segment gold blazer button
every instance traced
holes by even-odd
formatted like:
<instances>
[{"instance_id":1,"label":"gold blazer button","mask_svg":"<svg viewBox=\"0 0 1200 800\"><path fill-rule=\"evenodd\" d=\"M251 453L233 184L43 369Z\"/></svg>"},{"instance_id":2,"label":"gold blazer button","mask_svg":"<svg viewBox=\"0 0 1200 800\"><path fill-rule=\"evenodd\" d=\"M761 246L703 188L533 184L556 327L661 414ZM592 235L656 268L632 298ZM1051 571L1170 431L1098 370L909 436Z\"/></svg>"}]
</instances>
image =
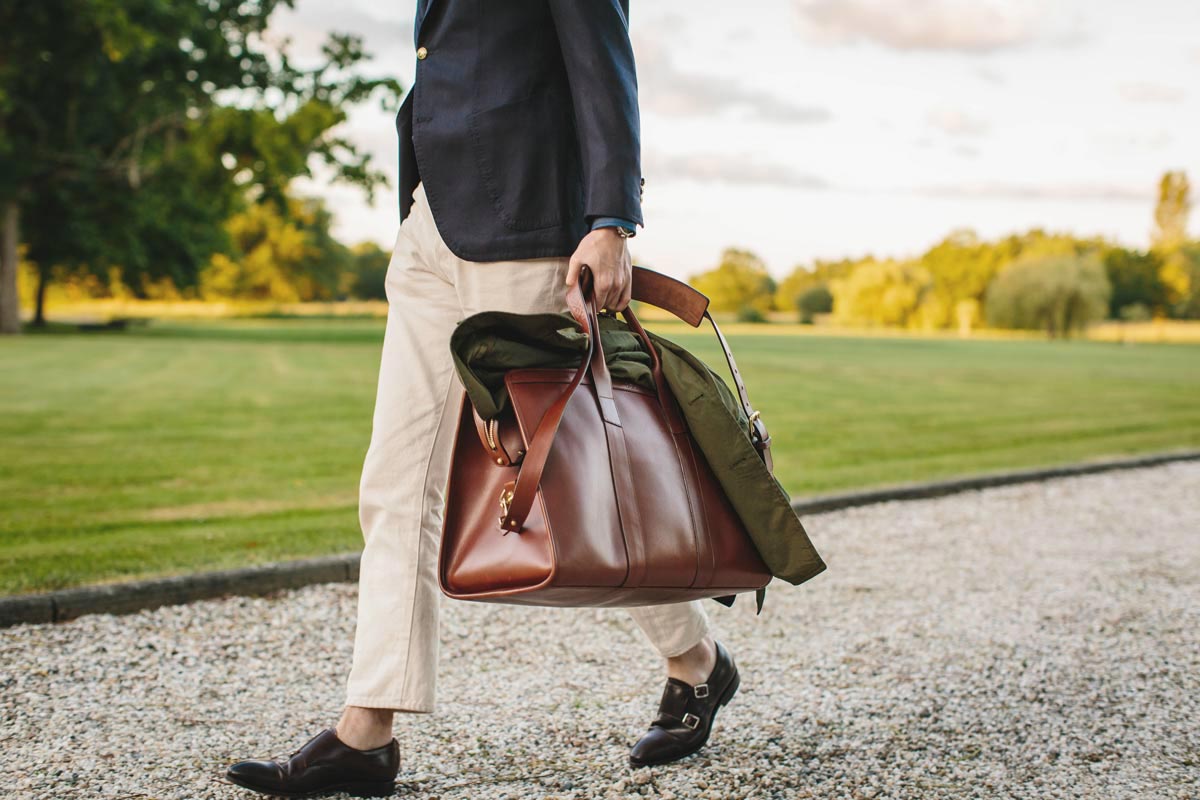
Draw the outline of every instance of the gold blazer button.
<instances>
[{"instance_id":1,"label":"gold blazer button","mask_svg":"<svg viewBox=\"0 0 1200 800\"><path fill-rule=\"evenodd\" d=\"M424 60L428 54L428 50L424 46L417 48L416 55L419 60Z\"/></svg>"}]
</instances>

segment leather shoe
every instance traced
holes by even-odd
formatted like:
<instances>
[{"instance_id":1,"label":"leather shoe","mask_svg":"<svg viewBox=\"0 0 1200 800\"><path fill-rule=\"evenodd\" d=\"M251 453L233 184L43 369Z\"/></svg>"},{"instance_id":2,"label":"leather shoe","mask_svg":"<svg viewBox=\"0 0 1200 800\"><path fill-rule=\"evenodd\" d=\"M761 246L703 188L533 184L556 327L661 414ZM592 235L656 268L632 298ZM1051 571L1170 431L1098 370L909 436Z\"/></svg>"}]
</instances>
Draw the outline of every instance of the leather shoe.
<instances>
[{"instance_id":1,"label":"leather shoe","mask_svg":"<svg viewBox=\"0 0 1200 800\"><path fill-rule=\"evenodd\" d=\"M229 767L226 776L233 784L265 794L286 797L310 797L336 792L344 792L356 797L381 797L393 795L395 788L395 779L399 769L399 747L396 739L381 747L369 750L358 750L343 743L332 729L326 729L311 739L284 762L255 760L241 761Z\"/></svg>"},{"instance_id":2,"label":"leather shoe","mask_svg":"<svg viewBox=\"0 0 1200 800\"><path fill-rule=\"evenodd\" d=\"M647 732L631 749L630 762L634 768L665 764L684 758L700 750L708 740L717 710L728 703L740 686L740 676L732 657L718 641L716 663L705 683L693 686L674 678L668 678L659 709L659 714Z\"/></svg>"}]
</instances>

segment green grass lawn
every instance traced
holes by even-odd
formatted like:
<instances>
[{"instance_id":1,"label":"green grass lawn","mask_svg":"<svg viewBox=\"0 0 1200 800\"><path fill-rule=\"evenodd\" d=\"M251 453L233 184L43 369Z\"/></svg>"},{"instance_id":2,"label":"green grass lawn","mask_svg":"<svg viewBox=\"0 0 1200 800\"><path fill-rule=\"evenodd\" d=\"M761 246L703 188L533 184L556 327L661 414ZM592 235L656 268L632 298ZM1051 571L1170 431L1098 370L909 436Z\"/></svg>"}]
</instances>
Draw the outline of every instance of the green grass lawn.
<instances>
[{"instance_id":1,"label":"green grass lawn","mask_svg":"<svg viewBox=\"0 0 1200 800\"><path fill-rule=\"evenodd\" d=\"M0 592L12 593L354 550L361 545L355 506L358 475L369 437L382 330L382 320L275 320L158 323L126 333L28 335L0 342ZM761 333L738 332L730 337L752 394L774 437L777 474L794 496L837 490L1200 445L1200 346L1027 341L833 337L781 334L766 326ZM711 332L662 323L653 327L716 364L719 356Z\"/></svg>"}]
</instances>

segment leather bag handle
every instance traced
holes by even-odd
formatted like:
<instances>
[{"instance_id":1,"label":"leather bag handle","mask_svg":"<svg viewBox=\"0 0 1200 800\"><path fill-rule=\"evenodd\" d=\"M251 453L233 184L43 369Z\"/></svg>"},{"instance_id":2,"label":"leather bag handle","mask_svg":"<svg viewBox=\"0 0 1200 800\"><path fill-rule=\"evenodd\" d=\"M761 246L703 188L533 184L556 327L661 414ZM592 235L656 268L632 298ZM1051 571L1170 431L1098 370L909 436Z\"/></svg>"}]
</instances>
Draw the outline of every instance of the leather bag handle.
<instances>
[{"instance_id":1,"label":"leather bag handle","mask_svg":"<svg viewBox=\"0 0 1200 800\"><path fill-rule=\"evenodd\" d=\"M666 310L693 327L698 327L707 313L709 298L686 283L644 267L634 265L632 269L632 299Z\"/></svg>"},{"instance_id":2,"label":"leather bag handle","mask_svg":"<svg viewBox=\"0 0 1200 800\"><path fill-rule=\"evenodd\" d=\"M585 375L593 366L598 357L604 377L609 376L598 338L599 326L590 270L584 265L576 283L567 290L566 300L571 313L587 333L587 350L570 383L545 413L535 431L523 460L517 479L506 483L500 499L501 513L499 523L506 533L520 531L532 507L543 470L567 404ZM611 399L611 379L608 380L608 393ZM615 413L615 401L610 408ZM605 406L601 403L602 414Z\"/></svg>"},{"instance_id":3,"label":"leather bag handle","mask_svg":"<svg viewBox=\"0 0 1200 800\"><path fill-rule=\"evenodd\" d=\"M506 483L500 500L501 512L499 523L506 533L520 531L532 507L543 471L568 402L588 372L592 373L598 403L605 422L620 427L620 422L609 373L599 336L598 310L590 270L584 266L576 283L567 291L566 300L571 313L587 334L587 350L571 381L540 420L524 457L517 479ZM662 308L696 328L706 317L714 329L737 388L739 399L750 422L750 435L769 471L773 471L769 436L758 412L754 410L729 345L708 310L709 298L683 282L645 268L634 266L632 298ZM662 375L661 362L650 338L631 309L625 308L621 313L650 353L659 402L672 429L678 432L685 428Z\"/></svg>"}]
</instances>

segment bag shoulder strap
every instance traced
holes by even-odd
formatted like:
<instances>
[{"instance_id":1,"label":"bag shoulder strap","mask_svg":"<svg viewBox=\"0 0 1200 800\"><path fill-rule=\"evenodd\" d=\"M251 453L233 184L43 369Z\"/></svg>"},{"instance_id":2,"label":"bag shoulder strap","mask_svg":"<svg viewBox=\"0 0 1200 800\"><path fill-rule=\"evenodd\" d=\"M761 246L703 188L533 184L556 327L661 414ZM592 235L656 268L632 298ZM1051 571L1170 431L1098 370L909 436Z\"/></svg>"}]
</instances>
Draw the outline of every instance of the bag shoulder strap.
<instances>
[{"instance_id":1,"label":"bag shoulder strap","mask_svg":"<svg viewBox=\"0 0 1200 800\"><path fill-rule=\"evenodd\" d=\"M706 296L686 283L643 267L633 266L633 277L632 298L668 311L693 327L698 327L705 318L711 323L730 371L739 401L749 422L751 438L769 471L773 471L773 461L770 451L771 439L759 412L753 408L744 382L729 344L708 309L710 302Z\"/></svg>"},{"instance_id":2,"label":"bag shoulder strap","mask_svg":"<svg viewBox=\"0 0 1200 800\"><path fill-rule=\"evenodd\" d=\"M751 439L769 471L773 473L773 459L770 451L771 439L759 412L754 409L750 401L746 387L737 366L730 347L719 327L708 311L704 315L710 322L726 358L737 391L738 397L748 421Z\"/></svg>"}]
</instances>

